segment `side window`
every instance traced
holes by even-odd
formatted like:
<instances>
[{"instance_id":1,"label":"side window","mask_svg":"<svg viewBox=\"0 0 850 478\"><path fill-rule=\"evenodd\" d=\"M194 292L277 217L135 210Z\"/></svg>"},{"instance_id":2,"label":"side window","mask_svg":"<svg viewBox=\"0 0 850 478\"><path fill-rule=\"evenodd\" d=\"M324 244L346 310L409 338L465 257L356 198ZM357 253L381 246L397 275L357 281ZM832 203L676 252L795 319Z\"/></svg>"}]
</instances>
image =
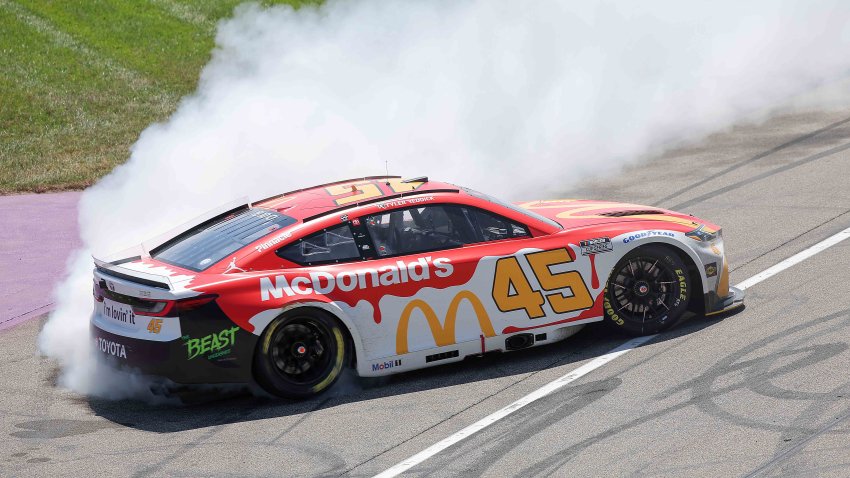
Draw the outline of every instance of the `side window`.
<instances>
[{"instance_id":1,"label":"side window","mask_svg":"<svg viewBox=\"0 0 850 478\"><path fill-rule=\"evenodd\" d=\"M465 244L479 242L473 227L463 208L459 206L441 204L397 210L365 217L366 227L374 243L378 257L406 254L459 247Z\"/></svg>"},{"instance_id":2,"label":"side window","mask_svg":"<svg viewBox=\"0 0 850 478\"><path fill-rule=\"evenodd\" d=\"M522 237L527 237L530 235L526 227L523 225L512 222L508 219L498 215L475 208L469 208L468 212L483 242Z\"/></svg>"},{"instance_id":3,"label":"side window","mask_svg":"<svg viewBox=\"0 0 850 478\"><path fill-rule=\"evenodd\" d=\"M346 224L327 229L313 234L284 247L276 251L277 255L283 258L302 265L310 265L322 263L331 263L348 261L360 258L360 254L356 243L349 226Z\"/></svg>"}]
</instances>

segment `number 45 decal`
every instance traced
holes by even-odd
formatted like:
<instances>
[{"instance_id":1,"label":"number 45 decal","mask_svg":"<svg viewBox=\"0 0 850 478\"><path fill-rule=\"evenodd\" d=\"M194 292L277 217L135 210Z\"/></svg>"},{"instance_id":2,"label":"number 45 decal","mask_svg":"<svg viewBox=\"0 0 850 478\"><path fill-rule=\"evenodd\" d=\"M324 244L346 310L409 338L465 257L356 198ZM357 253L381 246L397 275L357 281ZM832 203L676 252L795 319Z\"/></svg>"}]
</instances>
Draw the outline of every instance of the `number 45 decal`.
<instances>
[{"instance_id":1,"label":"number 45 decal","mask_svg":"<svg viewBox=\"0 0 850 478\"><path fill-rule=\"evenodd\" d=\"M555 291L566 289L571 290L571 295L564 295L564 291L544 295L538 290L533 289L522 268L517 257L512 256L499 259L496 264L492 295L497 307L503 312L507 312L524 309L531 320L545 316L542 306L547 299L554 313L561 314L591 308L593 304L593 300L579 272L573 271L553 273L550 267L574 261L565 248L552 250L532 253L524 255L543 291Z\"/></svg>"},{"instance_id":2,"label":"number 45 decal","mask_svg":"<svg viewBox=\"0 0 850 478\"><path fill-rule=\"evenodd\" d=\"M147 329L149 333L158 334L160 333L163 321L163 319L151 319L148 324Z\"/></svg>"}]
</instances>

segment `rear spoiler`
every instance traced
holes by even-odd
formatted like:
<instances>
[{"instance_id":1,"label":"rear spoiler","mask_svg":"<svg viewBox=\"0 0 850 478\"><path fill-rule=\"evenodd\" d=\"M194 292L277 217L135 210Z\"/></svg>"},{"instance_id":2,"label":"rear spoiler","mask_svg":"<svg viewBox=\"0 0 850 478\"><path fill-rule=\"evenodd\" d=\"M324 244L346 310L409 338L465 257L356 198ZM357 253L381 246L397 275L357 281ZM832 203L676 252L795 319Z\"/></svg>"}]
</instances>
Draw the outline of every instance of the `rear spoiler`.
<instances>
[{"instance_id":1,"label":"rear spoiler","mask_svg":"<svg viewBox=\"0 0 850 478\"><path fill-rule=\"evenodd\" d=\"M167 290L174 290L174 285L169 276L148 273L127 268L120 265L140 259L142 257L138 255L111 262L93 257L96 270L106 275L151 287Z\"/></svg>"},{"instance_id":2,"label":"rear spoiler","mask_svg":"<svg viewBox=\"0 0 850 478\"><path fill-rule=\"evenodd\" d=\"M151 256L151 252L179 238L196 227L241 209L251 207L247 196L227 203L211 210L166 232L146 241L139 245L103 258L92 256L96 269L102 273L118 278L145 285L166 290L174 290L174 284L169 276L149 273L125 267L121 265Z\"/></svg>"}]
</instances>

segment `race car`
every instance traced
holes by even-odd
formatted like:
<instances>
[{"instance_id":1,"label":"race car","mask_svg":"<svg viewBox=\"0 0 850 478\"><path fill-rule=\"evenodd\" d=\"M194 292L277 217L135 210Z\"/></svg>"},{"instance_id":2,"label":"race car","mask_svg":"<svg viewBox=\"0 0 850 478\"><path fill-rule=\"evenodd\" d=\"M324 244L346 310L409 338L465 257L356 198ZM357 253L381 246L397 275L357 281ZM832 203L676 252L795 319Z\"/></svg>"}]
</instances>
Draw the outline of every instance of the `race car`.
<instances>
[{"instance_id":1,"label":"race car","mask_svg":"<svg viewBox=\"0 0 850 478\"><path fill-rule=\"evenodd\" d=\"M243 200L212 212L159 239L143 244L138 254L95 260L91 331L97 351L113 363L181 384L258 383L269 392L282 397L305 398L328 390L347 366L361 376L380 376L448 363L492 352L514 351L564 340L589 322L603 321L628 334L654 334L673 326L687 310L710 316L743 306L743 292L731 286L720 227L704 220L660 208L593 200L541 200L512 204L470 189L422 178L382 176L336 182L290 192L251 203Z\"/></svg>"}]
</instances>

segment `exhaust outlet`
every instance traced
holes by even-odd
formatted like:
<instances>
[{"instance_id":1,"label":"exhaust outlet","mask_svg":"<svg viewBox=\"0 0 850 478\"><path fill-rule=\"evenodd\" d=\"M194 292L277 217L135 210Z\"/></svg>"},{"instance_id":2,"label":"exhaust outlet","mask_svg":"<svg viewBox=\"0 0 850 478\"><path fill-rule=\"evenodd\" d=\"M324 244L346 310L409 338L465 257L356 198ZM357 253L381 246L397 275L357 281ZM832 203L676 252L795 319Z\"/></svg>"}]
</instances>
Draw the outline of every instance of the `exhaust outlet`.
<instances>
[{"instance_id":1,"label":"exhaust outlet","mask_svg":"<svg viewBox=\"0 0 850 478\"><path fill-rule=\"evenodd\" d=\"M505 341L505 348L509 351L518 350L530 347L534 344L534 335L530 333L521 333L508 337Z\"/></svg>"}]
</instances>

